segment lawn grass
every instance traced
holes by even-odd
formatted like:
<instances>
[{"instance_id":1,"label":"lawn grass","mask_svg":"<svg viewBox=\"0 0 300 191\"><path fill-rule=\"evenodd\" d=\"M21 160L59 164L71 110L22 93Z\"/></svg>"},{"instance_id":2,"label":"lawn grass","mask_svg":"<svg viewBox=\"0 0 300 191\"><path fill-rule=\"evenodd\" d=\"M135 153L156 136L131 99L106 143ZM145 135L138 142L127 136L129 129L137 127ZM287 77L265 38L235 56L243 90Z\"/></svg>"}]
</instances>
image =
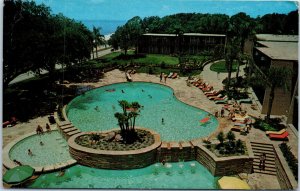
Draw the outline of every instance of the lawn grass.
<instances>
[{"instance_id":1,"label":"lawn grass","mask_svg":"<svg viewBox=\"0 0 300 191\"><path fill-rule=\"evenodd\" d=\"M225 61L221 61L217 62L211 65L210 70L213 71L223 73L227 73L227 69L225 63ZM238 65L237 61L234 61L232 67L232 72L236 72L237 71L237 67Z\"/></svg>"},{"instance_id":2,"label":"lawn grass","mask_svg":"<svg viewBox=\"0 0 300 191\"><path fill-rule=\"evenodd\" d=\"M147 54L146 57L147 58L139 58L134 60L134 62L136 62L146 64L160 65L163 62L168 65L175 65L179 64L179 61L177 57L168 56L168 55L151 54Z\"/></svg>"},{"instance_id":3,"label":"lawn grass","mask_svg":"<svg viewBox=\"0 0 300 191\"><path fill-rule=\"evenodd\" d=\"M177 57L169 56L170 55L152 54L147 54L145 58L134 58L129 60L125 60L117 59L118 56L122 54L122 52L115 52L110 54L109 54L102 57L100 58L106 62L112 62L123 65L131 62L144 64L149 65L159 65L163 62L168 65L174 65L179 64L179 61ZM127 54L129 55L133 55L134 53L134 51L128 51Z\"/></svg>"}]
</instances>

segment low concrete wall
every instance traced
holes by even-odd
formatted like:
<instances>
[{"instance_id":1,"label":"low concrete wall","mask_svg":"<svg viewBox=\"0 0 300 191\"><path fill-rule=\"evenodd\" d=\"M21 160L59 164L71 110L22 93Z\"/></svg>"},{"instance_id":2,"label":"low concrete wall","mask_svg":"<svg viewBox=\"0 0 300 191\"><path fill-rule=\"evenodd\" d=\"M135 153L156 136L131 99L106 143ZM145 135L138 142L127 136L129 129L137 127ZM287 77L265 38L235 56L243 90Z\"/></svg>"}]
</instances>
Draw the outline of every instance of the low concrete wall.
<instances>
[{"instance_id":1,"label":"low concrete wall","mask_svg":"<svg viewBox=\"0 0 300 191\"><path fill-rule=\"evenodd\" d=\"M155 142L151 146L141 149L125 151L114 151L98 150L85 147L78 145L75 141L76 138L85 134L87 132L80 133L70 137L68 141L69 147L69 151L72 157L79 163L88 166L97 168L112 169L129 169L142 168L150 165L156 162L157 156L157 149L161 144L160 135L153 131L148 129L140 128L135 128L145 130L151 132L154 137Z\"/></svg>"},{"instance_id":2,"label":"low concrete wall","mask_svg":"<svg viewBox=\"0 0 300 191\"><path fill-rule=\"evenodd\" d=\"M163 142L161 146L158 150L157 161L159 161L166 160L164 161L169 162L188 161L195 160L195 147L189 142Z\"/></svg>"},{"instance_id":3,"label":"low concrete wall","mask_svg":"<svg viewBox=\"0 0 300 191\"><path fill-rule=\"evenodd\" d=\"M298 184L291 170L288 165L278 145L273 144L275 152L275 163L277 175L277 178L280 185L281 189L286 190L293 190L298 188Z\"/></svg>"},{"instance_id":4,"label":"low concrete wall","mask_svg":"<svg viewBox=\"0 0 300 191\"><path fill-rule=\"evenodd\" d=\"M198 144L196 147L196 160L204 166L215 176L219 176L232 175L240 173L247 173L251 174L254 156L250 144L247 140L246 145L248 153L248 156L243 155L243 156L220 157L218 157L203 145Z\"/></svg>"}]
</instances>

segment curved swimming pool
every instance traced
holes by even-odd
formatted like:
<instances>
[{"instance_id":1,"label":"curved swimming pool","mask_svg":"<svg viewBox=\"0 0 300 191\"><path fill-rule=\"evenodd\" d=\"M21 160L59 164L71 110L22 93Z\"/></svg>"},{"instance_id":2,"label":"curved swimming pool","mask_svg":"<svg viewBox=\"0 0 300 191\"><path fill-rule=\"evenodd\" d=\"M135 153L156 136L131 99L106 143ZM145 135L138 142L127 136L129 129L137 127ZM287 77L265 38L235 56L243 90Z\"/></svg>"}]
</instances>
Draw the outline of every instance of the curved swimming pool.
<instances>
[{"instance_id":1,"label":"curved swimming pool","mask_svg":"<svg viewBox=\"0 0 300 191\"><path fill-rule=\"evenodd\" d=\"M114 113L123 111L118 104L118 100L125 100L131 102L136 101L140 103L143 107L136 121L136 126L138 126L152 129L161 135L162 140L167 141L185 141L207 136L217 128L218 122L214 116L210 116L208 122L202 123L199 121L206 117L210 114L205 111L186 104L178 100L173 93L173 89L159 84L143 82L133 82L129 83L122 83L114 84L102 87L86 92L86 93L75 98L68 104L66 111L68 118L76 127L82 131L97 131L108 130L114 128L118 128L117 120L114 116ZM162 118L164 119L164 123L162 123Z\"/></svg>"}]
</instances>

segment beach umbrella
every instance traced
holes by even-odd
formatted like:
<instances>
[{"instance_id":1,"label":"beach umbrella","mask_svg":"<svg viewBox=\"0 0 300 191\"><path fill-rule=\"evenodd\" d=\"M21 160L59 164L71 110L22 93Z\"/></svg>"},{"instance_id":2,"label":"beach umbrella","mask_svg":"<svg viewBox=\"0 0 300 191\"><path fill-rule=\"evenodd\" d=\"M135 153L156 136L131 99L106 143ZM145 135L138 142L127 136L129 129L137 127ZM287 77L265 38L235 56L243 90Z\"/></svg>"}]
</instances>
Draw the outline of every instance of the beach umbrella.
<instances>
[{"instance_id":1,"label":"beach umbrella","mask_svg":"<svg viewBox=\"0 0 300 191\"><path fill-rule=\"evenodd\" d=\"M18 166L9 170L5 173L3 177L3 181L8 184L16 184L21 183L30 178L31 178L35 171L35 169L28 165L23 165L25 166Z\"/></svg>"},{"instance_id":2,"label":"beach umbrella","mask_svg":"<svg viewBox=\"0 0 300 191\"><path fill-rule=\"evenodd\" d=\"M236 177L233 177L226 176L222 177L222 178L218 180L218 184L221 189L251 189L249 185L244 181Z\"/></svg>"}]
</instances>

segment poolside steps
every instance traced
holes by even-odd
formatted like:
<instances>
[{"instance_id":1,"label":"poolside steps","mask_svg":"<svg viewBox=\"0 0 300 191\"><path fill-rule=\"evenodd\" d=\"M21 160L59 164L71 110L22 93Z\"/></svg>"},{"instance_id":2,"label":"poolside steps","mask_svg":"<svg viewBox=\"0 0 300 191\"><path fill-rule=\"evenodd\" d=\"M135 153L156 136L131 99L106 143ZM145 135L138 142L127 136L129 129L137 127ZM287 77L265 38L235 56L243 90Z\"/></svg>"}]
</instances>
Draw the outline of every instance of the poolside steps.
<instances>
[{"instance_id":1,"label":"poolside steps","mask_svg":"<svg viewBox=\"0 0 300 191\"><path fill-rule=\"evenodd\" d=\"M256 142L251 142L250 141L254 156L253 165L253 171L254 173L258 173L272 175L276 176L277 175L276 171L275 160L275 154L274 148L272 144ZM260 157L262 153L266 153L265 169L263 170L260 169L259 165L260 161Z\"/></svg>"},{"instance_id":2,"label":"poolside steps","mask_svg":"<svg viewBox=\"0 0 300 191\"><path fill-rule=\"evenodd\" d=\"M80 133L81 131L77 129L77 130L72 131L67 133L67 134L69 137L74 135Z\"/></svg>"},{"instance_id":3,"label":"poolside steps","mask_svg":"<svg viewBox=\"0 0 300 191\"><path fill-rule=\"evenodd\" d=\"M81 131L77 129L77 128L72 125L72 123L68 122L66 122L66 123L58 125L58 129L60 133L61 133L64 138L65 139L67 140L73 135L80 133Z\"/></svg>"},{"instance_id":4,"label":"poolside steps","mask_svg":"<svg viewBox=\"0 0 300 191\"><path fill-rule=\"evenodd\" d=\"M73 127L69 128L68 128L61 130L65 133L67 133L72 131L79 130L77 128Z\"/></svg>"}]
</instances>

